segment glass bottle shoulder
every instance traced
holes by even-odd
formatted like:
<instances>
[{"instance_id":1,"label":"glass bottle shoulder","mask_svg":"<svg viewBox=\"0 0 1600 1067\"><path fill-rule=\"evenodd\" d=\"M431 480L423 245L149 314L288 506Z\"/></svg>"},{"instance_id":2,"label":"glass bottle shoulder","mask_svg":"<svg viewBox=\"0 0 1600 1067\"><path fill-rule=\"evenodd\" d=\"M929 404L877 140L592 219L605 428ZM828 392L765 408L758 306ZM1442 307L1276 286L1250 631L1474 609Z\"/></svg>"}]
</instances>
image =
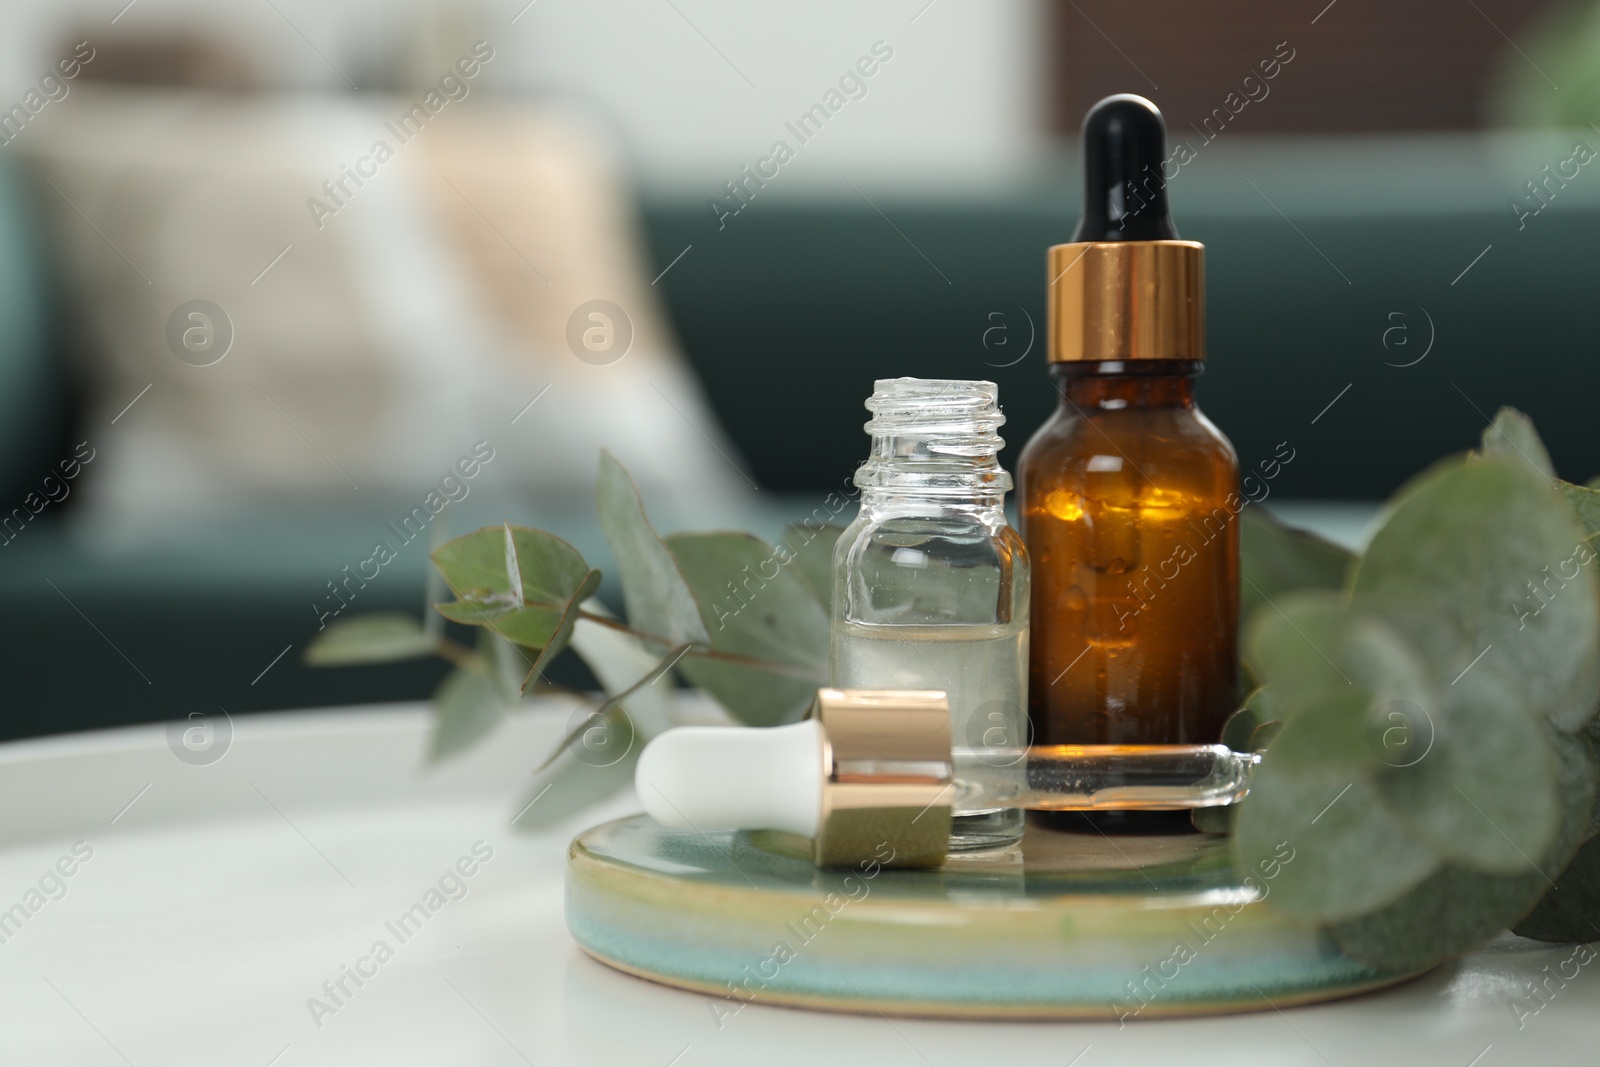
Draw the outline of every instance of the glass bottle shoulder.
<instances>
[{"instance_id":1,"label":"glass bottle shoulder","mask_svg":"<svg viewBox=\"0 0 1600 1067\"><path fill-rule=\"evenodd\" d=\"M891 558L897 566L920 568L935 566L968 567L984 564L1011 566L1026 565L1026 549L1020 535L1010 524L1001 507L951 507L947 508L877 507L864 503L859 513L839 537L834 552L834 570L858 569L867 556Z\"/></svg>"},{"instance_id":2,"label":"glass bottle shoulder","mask_svg":"<svg viewBox=\"0 0 1600 1067\"><path fill-rule=\"evenodd\" d=\"M871 624L964 625L1003 623L1026 618L1029 565L1025 544L1000 507L879 507L864 503L860 514L839 537L833 556L835 618Z\"/></svg>"}]
</instances>

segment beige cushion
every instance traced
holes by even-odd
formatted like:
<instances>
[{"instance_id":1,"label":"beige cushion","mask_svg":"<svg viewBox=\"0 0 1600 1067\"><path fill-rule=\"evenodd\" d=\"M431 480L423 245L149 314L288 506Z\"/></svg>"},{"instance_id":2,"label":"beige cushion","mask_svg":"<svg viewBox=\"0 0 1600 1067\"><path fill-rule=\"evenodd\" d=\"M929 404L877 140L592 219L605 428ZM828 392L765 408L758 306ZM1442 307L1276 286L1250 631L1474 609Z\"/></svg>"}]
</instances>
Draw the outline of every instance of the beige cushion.
<instances>
[{"instance_id":1,"label":"beige cushion","mask_svg":"<svg viewBox=\"0 0 1600 1067\"><path fill-rule=\"evenodd\" d=\"M392 125L410 102L359 96L251 97L85 86L13 142L34 173L68 298L75 356L91 389L93 412L83 433L101 451L82 488L92 521L156 527L173 518L264 508L346 505L376 496L416 496L481 438L494 446L493 481L531 492L587 491L601 445L616 451L648 491L674 510L730 505L747 489L666 327L631 230L628 200L599 143L581 123L562 115L476 96L449 105L403 143ZM618 362L599 366L575 357L566 337L574 308L598 297L624 307L635 329L631 350ZM198 298L216 303L233 323L233 346L218 363L198 367L177 357L168 344L168 319L179 306ZM366 156L364 184L345 179L341 205L322 188ZM371 158L379 140L394 153L385 163ZM338 211L310 210L311 197Z\"/></svg>"}]
</instances>

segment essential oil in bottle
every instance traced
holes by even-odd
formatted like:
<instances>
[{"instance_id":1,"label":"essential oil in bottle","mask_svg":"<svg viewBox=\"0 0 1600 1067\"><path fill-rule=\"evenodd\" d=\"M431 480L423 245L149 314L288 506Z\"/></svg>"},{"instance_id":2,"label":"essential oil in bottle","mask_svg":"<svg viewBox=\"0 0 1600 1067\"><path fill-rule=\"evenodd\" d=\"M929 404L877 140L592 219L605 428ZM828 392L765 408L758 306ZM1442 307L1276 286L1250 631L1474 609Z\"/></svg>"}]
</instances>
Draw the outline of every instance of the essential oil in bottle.
<instances>
[{"instance_id":1,"label":"essential oil in bottle","mask_svg":"<svg viewBox=\"0 0 1600 1067\"><path fill-rule=\"evenodd\" d=\"M955 771L981 764L991 776L1024 773L1016 752L1026 744L1029 566L1022 539L1008 522L1002 505L1012 479L998 463L1000 414L993 382L905 379L879 380L869 401L871 453L854 478L861 491L860 513L835 544L830 675L833 686L843 689L934 689L948 693ZM957 850L1006 846L1021 839L1024 813L1012 808L955 811L950 847Z\"/></svg>"},{"instance_id":2,"label":"essential oil in bottle","mask_svg":"<svg viewBox=\"0 0 1600 1067\"><path fill-rule=\"evenodd\" d=\"M1036 744L1162 744L1215 742L1236 703L1239 592L1238 467L1233 447L1195 405L1194 386L1204 362L1203 245L1179 239L1168 212L1164 178L1165 127L1155 105L1135 95L1104 99L1089 112L1083 129L1086 182L1084 214L1072 242L1049 249L1049 356L1060 406L1027 444L1019 464L1021 523L1033 562L1030 715Z\"/></svg>"}]
</instances>

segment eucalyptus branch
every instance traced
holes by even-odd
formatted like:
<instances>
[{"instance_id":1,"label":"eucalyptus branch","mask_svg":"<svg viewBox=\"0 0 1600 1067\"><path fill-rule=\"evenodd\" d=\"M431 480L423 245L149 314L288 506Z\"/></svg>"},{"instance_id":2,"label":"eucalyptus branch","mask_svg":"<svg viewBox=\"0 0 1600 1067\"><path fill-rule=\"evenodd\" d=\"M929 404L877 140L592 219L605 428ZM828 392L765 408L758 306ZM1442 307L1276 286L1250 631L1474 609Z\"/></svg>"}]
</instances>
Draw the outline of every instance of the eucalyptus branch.
<instances>
[{"instance_id":1,"label":"eucalyptus branch","mask_svg":"<svg viewBox=\"0 0 1600 1067\"><path fill-rule=\"evenodd\" d=\"M689 644L679 646L671 653L660 661L635 682L619 692L611 695L566 736L550 755L534 772L538 773L549 767L559 755L585 734L590 728L595 719L606 717L619 710L622 702L632 695L657 681L673 667L691 649Z\"/></svg>"},{"instance_id":2,"label":"eucalyptus branch","mask_svg":"<svg viewBox=\"0 0 1600 1067\"><path fill-rule=\"evenodd\" d=\"M529 688L529 692L539 695L561 695L573 697L581 700L592 698L592 692L552 681L546 678L540 678Z\"/></svg>"},{"instance_id":3,"label":"eucalyptus branch","mask_svg":"<svg viewBox=\"0 0 1600 1067\"><path fill-rule=\"evenodd\" d=\"M614 630L625 633L643 640L658 643L665 643L663 639L651 634L635 629L612 617L588 611L580 608L579 613L579 619L590 621Z\"/></svg>"},{"instance_id":4,"label":"eucalyptus branch","mask_svg":"<svg viewBox=\"0 0 1600 1067\"><path fill-rule=\"evenodd\" d=\"M694 642L683 646L688 649L686 655L698 660L705 660L738 666L804 681L816 681L815 672L800 666L788 664L717 650L702 642ZM647 644L671 647L671 642L657 635L634 628L613 618L585 611L580 611L580 618L605 626L610 629L632 636Z\"/></svg>"}]
</instances>

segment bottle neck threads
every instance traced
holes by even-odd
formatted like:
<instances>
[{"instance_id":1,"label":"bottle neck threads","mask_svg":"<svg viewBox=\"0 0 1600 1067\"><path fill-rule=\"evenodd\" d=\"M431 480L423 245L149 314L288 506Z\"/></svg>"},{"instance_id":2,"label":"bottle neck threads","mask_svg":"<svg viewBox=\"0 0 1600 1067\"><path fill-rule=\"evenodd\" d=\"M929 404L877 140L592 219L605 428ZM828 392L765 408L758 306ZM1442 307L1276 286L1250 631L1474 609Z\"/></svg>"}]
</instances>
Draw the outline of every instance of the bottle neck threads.
<instances>
[{"instance_id":1,"label":"bottle neck threads","mask_svg":"<svg viewBox=\"0 0 1600 1067\"><path fill-rule=\"evenodd\" d=\"M855 474L854 483L872 497L935 497L951 502L996 503L1013 487L1011 477L998 463L998 452L1005 445L997 430L1006 421L998 406L998 388L992 381L880 379L865 406L874 416L864 427L872 439L871 455Z\"/></svg>"}]
</instances>

